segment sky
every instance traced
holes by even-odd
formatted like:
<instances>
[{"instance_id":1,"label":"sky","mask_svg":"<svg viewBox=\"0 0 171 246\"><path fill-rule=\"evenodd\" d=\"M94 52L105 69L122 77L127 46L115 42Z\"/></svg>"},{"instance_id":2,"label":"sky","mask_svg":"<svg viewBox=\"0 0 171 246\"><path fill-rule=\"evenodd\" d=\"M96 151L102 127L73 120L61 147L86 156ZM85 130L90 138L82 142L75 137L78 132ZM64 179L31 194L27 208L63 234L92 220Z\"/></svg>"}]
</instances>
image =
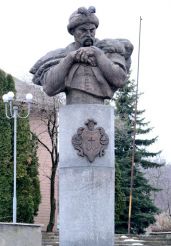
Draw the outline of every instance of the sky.
<instances>
[{"instance_id":1,"label":"sky","mask_svg":"<svg viewBox=\"0 0 171 246\"><path fill-rule=\"evenodd\" d=\"M171 48L168 47L171 43L171 0L105 0L107 1L99 0L38 0L0 0L1 11L0 20L0 30L1 34L0 41L0 68L18 78L24 80L30 80L29 70L38 59L49 51L59 48L63 48L73 41L73 37L67 32L68 19L72 12L78 8L83 6L87 7L92 6L96 6L96 15L98 16L100 23L95 36L100 39L109 38L127 38L133 43L134 49L132 57L131 78L137 81L138 45L140 15L142 17L141 28L141 36L139 82L139 92L143 93L138 102L138 108L146 110L144 117L150 122L150 126L154 128L149 137L154 137L158 136L158 141L153 145L151 150L155 151L162 150L161 157L165 159L167 163L171 163L171 129L171 112L170 108L171 80L170 76L171 66L170 58L171 56Z\"/></svg>"}]
</instances>

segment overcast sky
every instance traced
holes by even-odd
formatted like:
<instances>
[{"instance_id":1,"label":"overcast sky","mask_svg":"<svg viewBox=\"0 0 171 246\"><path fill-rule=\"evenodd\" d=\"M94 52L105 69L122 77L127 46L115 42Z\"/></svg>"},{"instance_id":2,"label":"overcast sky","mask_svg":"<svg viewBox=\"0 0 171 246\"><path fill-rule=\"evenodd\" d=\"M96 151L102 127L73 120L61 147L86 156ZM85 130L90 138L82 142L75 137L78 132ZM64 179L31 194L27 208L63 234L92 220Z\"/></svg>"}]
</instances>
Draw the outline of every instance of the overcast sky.
<instances>
[{"instance_id":1,"label":"overcast sky","mask_svg":"<svg viewBox=\"0 0 171 246\"><path fill-rule=\"evenodd\" d=\"M167 162L171 162L171 129L171 112L170 107L171 103L171 77L170 79L171 64L170 60L171 54L171 0L105 0L107 1L91 0L0 0L1 13L0 18L0 68L13 75L21 79L28 78L28 72L32 65L42 56L49 51L58 48L64 47L73 41L73 37L68 33L66 28L70 14L79 7L83 6L88 7L94 5L96 8L96 13L100 21L96 37L100 39L107 38L127 38L134 44L134 50L132 58L132 73L131 77L136 80L137 67L138 47L139 17L142 16L141 48L140 63L139 86L140 91L144 93L139 102L139 108L147 110L144 115L154 129L150 136L159 136L158 142L153 146L153 150L163 150L163 155Z\"/></svg>"}]
</instances>

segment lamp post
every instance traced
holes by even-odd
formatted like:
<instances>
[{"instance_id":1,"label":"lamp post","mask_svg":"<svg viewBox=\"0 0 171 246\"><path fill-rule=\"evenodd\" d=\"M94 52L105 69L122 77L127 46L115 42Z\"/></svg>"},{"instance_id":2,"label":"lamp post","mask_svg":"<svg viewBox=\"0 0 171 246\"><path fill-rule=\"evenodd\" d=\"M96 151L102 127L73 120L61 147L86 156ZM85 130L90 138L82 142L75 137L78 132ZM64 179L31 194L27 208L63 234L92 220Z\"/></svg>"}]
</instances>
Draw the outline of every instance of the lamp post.
<instances>
[{"instance_id":1,"label":"lamp post","mask_svg":"<svg viewBox=\"0 0 171 246\"><path fill-rule=\"evenodd\" d=\"M10 119L14 118L14 148L13 152L14 156L13 162L14 162L13 181L13 223L16 223L17 221L17 205L16 188L16 175L17 157L17 118L26 118L29 116L30 112L31 104L33 96L29 92L26 96L26 101L28 105L28 110L26 115L20 115L18 106L13 105L14 93L12 92L8 92L8 93L3 95L3 101L5 104L5 113L7 118Z\"/></svg>"}]
</instances>

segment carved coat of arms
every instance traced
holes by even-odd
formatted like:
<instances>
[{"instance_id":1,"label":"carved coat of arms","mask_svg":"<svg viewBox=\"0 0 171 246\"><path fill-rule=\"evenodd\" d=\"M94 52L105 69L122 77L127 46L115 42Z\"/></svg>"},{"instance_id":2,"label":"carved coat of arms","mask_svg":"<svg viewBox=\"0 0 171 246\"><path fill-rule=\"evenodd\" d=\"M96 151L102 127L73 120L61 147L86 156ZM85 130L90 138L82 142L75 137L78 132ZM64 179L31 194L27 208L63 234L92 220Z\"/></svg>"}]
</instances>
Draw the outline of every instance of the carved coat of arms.
<instances>
[{"instance_id":1,"label":"carved coat of arms","mask_svg":"<svg viewBox=\"0 0 171 246\"><path fill-rule=\"evenodd\" d=\"M97 123L96 121L92 119L88 119L85 123L85 126L87 127L82 127L78 128L77 133L72 138L72 143L74 147L78 152L77 154L80 156L84 157L85 156L88 158L89 162L93 162L97 156L102 157L105 153L105 149L106 149L109 142L109 140L108 136L105 132L105 130L101 127L94 128Z\"/></svg>"}]
</instances>

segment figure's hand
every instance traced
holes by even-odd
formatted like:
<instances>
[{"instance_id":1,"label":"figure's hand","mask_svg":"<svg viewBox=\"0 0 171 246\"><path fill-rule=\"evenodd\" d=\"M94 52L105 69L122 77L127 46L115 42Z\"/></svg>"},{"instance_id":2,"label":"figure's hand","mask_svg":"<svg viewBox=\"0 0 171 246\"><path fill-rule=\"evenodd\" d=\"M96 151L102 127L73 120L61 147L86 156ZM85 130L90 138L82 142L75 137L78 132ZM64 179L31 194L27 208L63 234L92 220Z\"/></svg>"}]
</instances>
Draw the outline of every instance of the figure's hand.
<instances>
[{"instance_id":1,"label":"figure's hand","mask_svg":"<svg viewBox=\"0 0 171 246\"><path fill-rule=\"evenodd\" d=\"M87 63L88 61L88 55L84 48L80 48L79 51L78 49L75 57L76 62L81 63L79 62L83 63Z\"/></svg>"},{"instance_id":2,"label":"figure's hand","mask_svg":"<svg viewBox=\"0 0 171 246\"><path fill-rule=\"evenodd\" d=\"M90 65L92 66L96 66L96 61L94 51L91 47L82 47L76 51L75 60L75 62L81 63L85 63Z\"/></svg>"},{"instance_id":3,"label":"figure's hand","mask_svg":"<svg viewBox=\"0 0 171 246\"><path fill-rule=\"evenodd\" d=\"M76 62L77 62L77 58L76 57L78 50L74 51L71 51L68 55L68 56L74 64L75 61Z\"/></svg>"},{"instance_id":4,"label":"figure's hand","mask_svg":"<svg viewBox=\"0 0 171 246\"><path fill-rule=\"evenodd\" d=\"M88 61L86 62L90 65L95 67L96 65L97 67L97 63L96 60L94 56L90 56L89 58L88 56Z\"/></svg>"},{"instance_id":5,"label":"figure's hand","mask_svg":"<svg viewBox=\"0 0 171 246\"><path fill-rule=\"evenodd\" d=\"M104 55L104 52L100 49L98 47L92 46L91 45L91 49L95 57L97 58L97 56Z\"/></svg>"}]
</instances>

